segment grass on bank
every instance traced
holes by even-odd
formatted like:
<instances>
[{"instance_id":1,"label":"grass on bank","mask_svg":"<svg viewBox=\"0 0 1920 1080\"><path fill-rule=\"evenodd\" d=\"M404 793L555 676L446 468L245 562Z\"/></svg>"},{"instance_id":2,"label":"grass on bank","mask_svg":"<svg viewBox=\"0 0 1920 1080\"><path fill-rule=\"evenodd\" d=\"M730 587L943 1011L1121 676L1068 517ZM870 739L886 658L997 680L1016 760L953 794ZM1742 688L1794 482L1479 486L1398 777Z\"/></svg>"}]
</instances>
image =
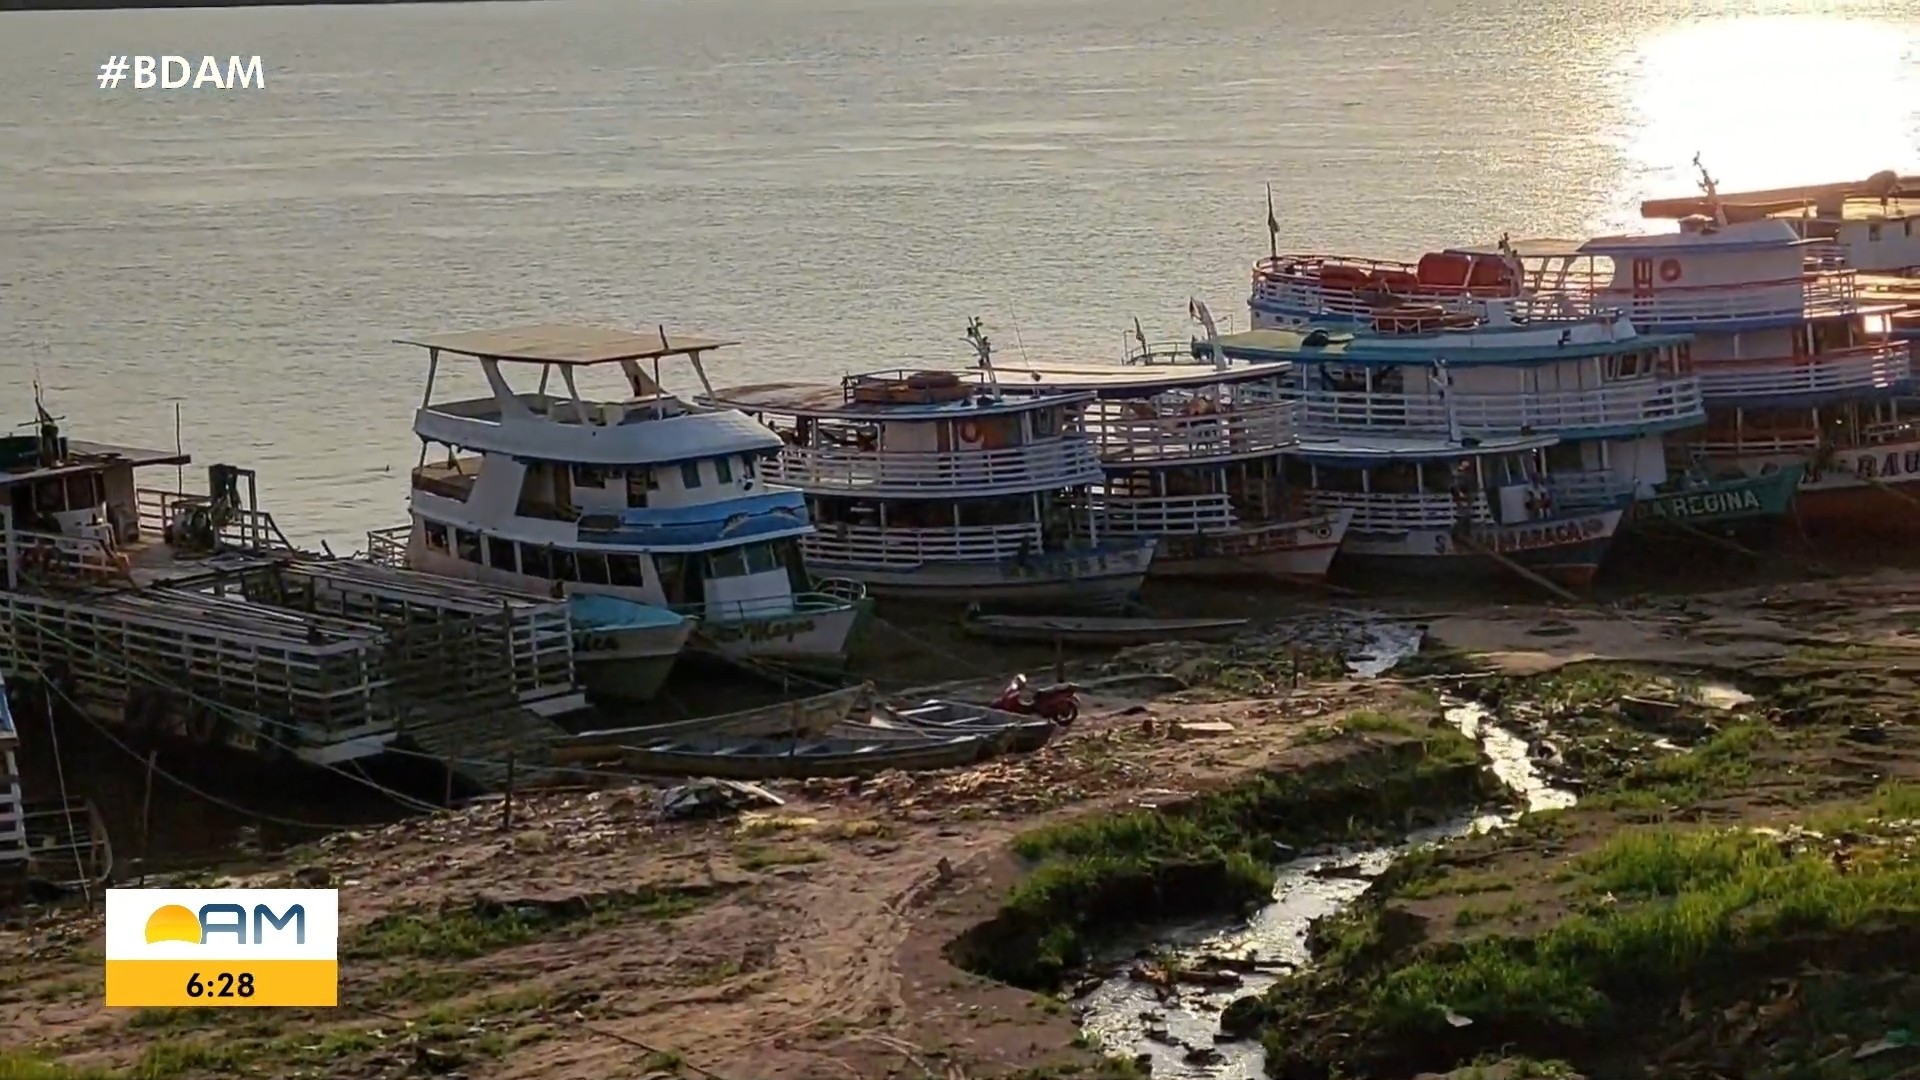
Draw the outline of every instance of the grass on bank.
<instances>
[{"instance_id":1,"label":"grass on bank","mask_svg":"<svg viewBox=\"0 0 1920 1080\"><path fill-rule=\"evenodd\" d=\"M1047 988L1088 958L1100 935L1151 919L1249 907L1272 895L1275 863L1285 860L1290 848L1358 836L1387 828L1404 829L1415 815L1430 818L1476 803L1491 792L1476 744L1445 724L1407 715L1376 712L1352 715L1344 725L1349 734L1392 735L1325 758L1320 764L1261 774L1174 806L1095 817L1029 831L1014 839L1013 850L1034 866L1011 892L998 916L956 942L956 959L977 973L1027 987Z\"/></svg>"},{"instance_id":2,"label":"grass on bank","mask_svg":"<svg viewBox=\"0 0 1920 1080\"><path fill-rule=\"evenodd\" d=\"M1529 939L1490 937L1448 947L1385 974L1366 996L1366 1010L1374 1030L1408 1035L1445 1030L1447 1010L1484 1023L1594 1028L1623 1020L1656 995L1695 986L1717 965L1750 961L1769 968L1794 962L1783 943L1809 935L1875 930L1920 916L1920 849L1903 833L1868 837L1844 850L1818 832L1796 841L1771 831L1645 828L1626 831L1574 860L1582 891L1598 902ZM1889 809L1909 821L1920 806L1920 788L1887 787L1850 819L1864 824Z\"/></svg>"}]
</instances>

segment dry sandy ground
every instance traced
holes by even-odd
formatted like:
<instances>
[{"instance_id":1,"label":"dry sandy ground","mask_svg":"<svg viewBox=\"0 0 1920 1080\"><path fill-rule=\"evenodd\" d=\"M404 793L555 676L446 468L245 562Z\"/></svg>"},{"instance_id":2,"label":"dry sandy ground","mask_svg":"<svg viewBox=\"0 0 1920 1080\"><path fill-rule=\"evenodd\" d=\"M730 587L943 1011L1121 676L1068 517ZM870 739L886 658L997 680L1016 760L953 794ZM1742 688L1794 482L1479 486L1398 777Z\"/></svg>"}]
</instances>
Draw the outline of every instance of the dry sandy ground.
<instances>
[{"instance_id":1,"label":"dry sandy ground","mask_svg":"<svg viewBox=\"0 0 1920 1080\"><path fill-rule=\"evenodd\" d=\"M391 910L448 908L450 938L478 898L516 903L619 897L647 888L687 891L670 917L630 907L535 931L512 943L478 939L467 958L387 939L374 956L343 959L342 1006L251 1029L244 1010L161 1016L100 1007L99 917L71 913L0 933L0 1018L16 1043L75 1064L127 1065L146 1058L151 1075L398 1076L450 1073L471 1077L606 1080L676 1071L730 1078L994 1075L1051 1062L1090 1061L1058 1003L970 976L943 959L945 943L992 913L1015 870L1005 845L1016 830L1098 806L1171 800L1291 752L1317 756L1325 745L1288 751L1300 733L1395 688L1335 683L1264 700L1190 705L1093 698L1081 721L1042 752L968 770L789 786L787 806L738 821L660 824L647 788L544 794L519 800L513 830L503 833L497 804L324 841L292 856L302 881L324 876L340 889L345 937L352 938ZM152 1047L158 1039L229 1045L238 1037L262 1044L211 1069L207 1053L156 1069ZM247 884L287 886L295 881L286 861L274 870L234 876ZM1168 721L1227 720L1234 730L1183 737Z\"/></svg>"}]
</instances>

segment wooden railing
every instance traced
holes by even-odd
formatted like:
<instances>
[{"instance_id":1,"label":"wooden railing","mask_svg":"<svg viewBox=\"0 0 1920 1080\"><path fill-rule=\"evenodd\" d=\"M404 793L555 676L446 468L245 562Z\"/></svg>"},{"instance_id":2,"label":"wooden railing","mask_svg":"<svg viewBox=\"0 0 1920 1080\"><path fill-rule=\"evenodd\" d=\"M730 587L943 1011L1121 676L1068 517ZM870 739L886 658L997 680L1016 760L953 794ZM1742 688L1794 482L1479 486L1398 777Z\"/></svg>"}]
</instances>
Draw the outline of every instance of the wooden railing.
<instances>
[{"instance_id":1,"label":"wooden railing","mask_svg":"<svg viewBox=\"0 0 1920 1080\"><path fill-rule=\"evenodd\" d=\"M1615 384L1587 390L1500 394L1451 393L1452 415L1464 435L1516 434L1526 429L1576 434L1579 429L1625 427L1699 418L1704 415L1701 387L1694 377L1671 377ZM1302 391L1299 423L1302 431L1325 433L1384 428L1441 433L1449 431L1448 409L1438 396L1402 394Z\"/></svg>"},{"instance_id":2,"label":"wooden railing","mask_svg":"<svg viewBox=\"0 0 1920 1080\"><path fill-rule=\"evenodd\" d=\"M1730 399L1826 394L1849 391L1891 390L1913 379L1911 348L1904 342L1840 350L1809 356L1790 356L1760 360L1696 360L1693 367L1704 394L1710 399Z\"/></svg>"},{"instance_id":3,"label":"wooden railing","mask_svg":"<svg viewBox=\"0 0 1920 1080\"><path fill-rule=\"evenodd\" d=\"M1240 524L1227 495L1205 495L1178 497L1144 497L1102 496L1094 503L1103 532L1117 536L1156 536L1232 530Z\"/></svg>"},{"instance_id":4,"label":"wooden railing","mask_svg":"<svg viewBox=\"0 0 1920 1080\"><path fill-rule=\"evenodd\" d=\"M408 561L408 548L413 527L409 524L367 531L367 555L370 562L379 565L396 568L406 568Z\"/></svg>"},{"instance_id":5,"label":"wooden railing","mask_svg":"<svg viewBox=\"0 0 1920 1080\"><path fill-rule=\"evenodd\" d=\"M886 567L909 567L929 562L997 561L1042 551L1042 535L1038 524L1019 524L992 526L959 526L936 529L907 529L819 524L816 533L801 538L802 552L808 560L828 564Z\"/></svg>"},{"instance_id":6,"label":"wooden railing","mask_svg":"<svg viewBox=\"0 0 1920 1080\"><path fill-rule=\"evenodd\" d=\"M973 496L1005 490L1030 490L1044 486L1070 487L1097 481L1101 475L1098 456L1092 444L1083 437L1069 435L1030 445L1003 449L945 452L864 451L856 448L785 446L777 458L762 465L763 480L809 491L855 491L877 495L943 492Z\"/></svg>"},{"instance_id":7,"label":"wooden railing","mask_svg":"<svg viewBox=\"0 0 1920 1080\"><path fill-rule=\"evenodd\" d=\"M1354 510L1350 528L1353 532L1397 532L1425 528L1450 528L1460 522L1461 506L1451 495L1419 494L1387 494L1309 490L1303 494L1306 505L1317 513L1331 513L1344 509ZM1492 524L1494 520L1484 493L1475 493L1467 504L1473 523Z\"/></svg>"},{"instance_id":8,"label":"wooden railing","mask_svg":"<svg viewBox=\"0 0 1920 1080\"><path fill-rule=\"evenodd\" d=\"M119 552L109 538L88 536L74 536L12 528L3 539L6 552L12 556L22 578L29 581L109 582L114 581L132 582L131 564L127 556Z\"/></svg>"},{"instance_id":9,"label":"wooden railing","mask_svg":"<svg viewBox=\"0 0 1920 1080\"><path fill-rule=\"evenodd\" d=\"M1081 428L1094 442L1102 459L1108 462L1156 462L1195 458L1245 457L1276 453L1292 442L1295 405L1278 401L1254 404L1234 404L1211 413L1139 416L1135 404L1121 401L1100 401L1088 404L1081 421Z\"/></svg>"},{"instance_id":10,"label":"wooden railing","mask_svg":"<svg viewBox=\"0 0 1920 1080\"><path fill-rule=\"evenodd\" d=\"M269 513L231 506L226 516L227 520L216 529L215 536L220 544L254 551L295 550ZM141 488L136 490L140 527L143 534L159 537L168 535L180 511L203 508L212 513L212 497L207 495Z\"/></svg>"}]
</instances>

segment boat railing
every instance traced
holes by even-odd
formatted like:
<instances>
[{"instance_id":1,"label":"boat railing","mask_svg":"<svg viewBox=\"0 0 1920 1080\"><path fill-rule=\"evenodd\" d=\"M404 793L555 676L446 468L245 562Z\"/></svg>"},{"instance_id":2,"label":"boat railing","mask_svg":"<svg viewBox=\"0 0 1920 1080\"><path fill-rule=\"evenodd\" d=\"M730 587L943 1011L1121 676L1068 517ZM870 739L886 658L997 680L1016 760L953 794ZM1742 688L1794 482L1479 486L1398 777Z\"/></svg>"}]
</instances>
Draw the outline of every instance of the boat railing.
<instances>
[{"instance_id":1,"label":"boat railing","mask_svg":"<svg viewBox=\"0 0 1920 1080\"><path fill-rule=\"evenodd\" d=\"M1695 360L1693 368L1704 393L1710 398L1772 397L1801 394L1810 395L1852 391L1893 390L1913 379L1911 347L1903 342L1858 347L1818 354L1750 360Z\"/></svg>"},{"instance_id":2,"label":"boat railing","mask_svg":"<svg viewBox=\"0 0 1920 1080\"><path fill-rule=\"evenodd\" d=\"M1301 391L1299 429L1318 434L1384 429L1444 433L1455 423L1464 435L1516 434L1525 431L1570 433L1581 429L1627 427L1690 420L1704 415L1700 382L1691 376L1654 378L1580 390L1494 394L1452 393L1451 407L1437 395L1323 391Z\"/></svg>"},{"instance_id":3,"label":"boat railing","mask_svg":"<svg viewBox=\"0 0 1920 1080\"><path fill-rule=\"evenodd\" d=\"M1108 463L1169 461L1190 458L1248 457L1277 453L1293 441L1295 404L1277 400L1265 403L1229 405L1209 413L1142 415L1145 402L1101 401L1089 404L1080 419L1081 430L1094 442L1102 459Z\"/></svg>"},{"instance_id":4,"label":"boat railing","mask_svg":"<svg viewBox=\"0 0 1920 1080\"><path fill-rule=\"evenodd\" d=\"M854 579L842 577L829 577L816 580L814 584L816 593L851 604L866 600L869 594L865 583Z\"/></svg>"},{"instance_id":5,"label":"boat railing","mask_svg":"<svg viewBox=\"0 0 1920 1080\"><path fill-rule=\"evenodd\" d=\"M1557 472L1548 478L1548 493L1554 502L1569 507L1610 506L1636 491L1637 485L1632 481L1604 471Z\"/></svg>"},{"instance_id":6,"label":"boat railing","mask_svg":"<svg viewBox=\"0 0 1920 1080\"><path fill-rule=\"evenodd\" d=\"M1821 444L1819 433L1811 429L1741 432L1714 431L1680 445L1683 450L1711 457L1767 456L1813 456L1819 451Z\"/></svg>"},{"instance_id":7,"label":"boat railing","mask_svg":"<svg viewBox=\"0 0 1920 1080\"><path fill-rule=\"evenodd\" d=\"M1103 532L1113 535L1144 536L1226 532L1237 529L1240 524L1227 495L1210 495L1154 497L1099 496L1094 503Z\"/></svg>"},{"instance_id":8,"label":"boat railing","mask_svg":"<svg viewBox=\"0 0 1920 1080\"><path fill-rule=\"evenodd\" d=\"M818 524L816 533L800 539L806 559L828 564L849 564L873 567L910 567L929 562L998 561L1040 552L1043 540L1039 525L1030 523L986 526L953 526L942 528L918 529L830 524Z\"/></svg>"},{"instance_id":9,"label":"boat railing","mask_svg":"<svg viewBox=\"0 0 1920 1080\"><path fill-rule=\"evenodd\" d=\"M28 581L74 583L131 583L133 578L130 558L116 547L106 526L92 526L100 535L71 535L13 528L6 532L5 546L21 579Z\"/></svg>"},{"instance_id":10,"label":"boat railing","mask_svg":"<svg viewBox=\"0 0 1920 1080\"><path fill-rule=\"evenodd\" d=\"M1303 493L1303 502L1315 512L1330 513L1345 509L1354 511L1349 528L1356 532L1401 532L1412 529L1451 528L1461 521L1463 504L1451 494L1344 492L1309 490ZM1463 503L1475 524L1492 524L1494 520L1485 493L1475 493Z\"/></svg>"},{"instance_id":11,"label":"boat railing","mask_svg":"<svg viewBox=\"0 0 1920 1080\"><path fill-rule=\"evenodd\" d=\"M367 531L367 559L377 565L404 569L407 565L407 552L412 530L412 525L402 525Z\"/></svg>"},{"instance_id":12,"label":"boat railing","mask_svg":"<svg viewBox=\"0 0 1920 1080\"><path fill-rule=\"evenodd\" d=\"M1825 314L1842 314L1858 309L1860 298L1856 271L1851 269L1814 271L1795 278L1698 285L1657 285L1643 294L1608 283L1596 285L1593 291L1596 302L1621 310L1639 329L1654 329L1771 319L1807 318Z\"/></svg>"},{"instance_id":13,"label":"boat railing","mask_svg":"<svg viewBox=\"0 0 1920 1080\"><path fill-rule=\"evenodd\" d=\"M851 448L788 445L762 466L762 478L769 483L783 484L805 490L856 491L878 495L951 493L975 496L1052 485L1071 487L1099 479L1099 459L1092 443L1082 436L1069 435L1023 446L988 450L937 452L868 451Z\"/></svg>"},{"instance_id":14,"label":"boat railing","mask_svg":"<svg viewBox=\"0 0 1920 1080\"><path fill-rule=\"evenodd\" d=\"M729 601L710 601L672 606L672 611L690 616L707 625L722 625L782 618L800 618L827 614L848 608L853 601L820 591L788 595Z\"/></svg>"},{"instance_id":15,"label":"boat railing","mask_svg":"<svg viewBox=\"0 0 1920 1080\"><path fill-rule=\"evenodd\" d=\"M1202 343L1192 338L1181 340L1166 340L1143 343L1137 338L1128 334L1121 362L1131 365L1193 364L1204 359L1197 351L1202 349Z\"/></svg>"},{"instance_id":16,"label":"boat railing","mask_svg":"<svg viewBox=\"0 0 1920 1080\"><path fill-rule=\"evenodd\" d=\"M240 507L227 507L224 513L215 513L214 499L209 495L144 488L136 490L140 530L158 536L168 536L182 513L202 509L209 511L216 538L221 545L256 551L291 551L295 549L269 513Z\"/></svg>"}]
</instances>

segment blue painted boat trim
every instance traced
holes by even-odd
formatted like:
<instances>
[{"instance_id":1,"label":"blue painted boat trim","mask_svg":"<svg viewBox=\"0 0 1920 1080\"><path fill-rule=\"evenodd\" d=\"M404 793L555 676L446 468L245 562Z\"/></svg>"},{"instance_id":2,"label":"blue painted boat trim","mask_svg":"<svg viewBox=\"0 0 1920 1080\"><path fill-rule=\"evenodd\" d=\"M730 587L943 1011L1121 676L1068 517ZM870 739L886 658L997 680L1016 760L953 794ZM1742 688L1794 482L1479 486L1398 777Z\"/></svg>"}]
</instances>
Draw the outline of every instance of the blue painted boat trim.
<instances>
[{"instance_id":1,"label":"blue painted boat trim","mask_svg":"<svg viewBox=\"0 0 1920 1080\"><path fill-rule=\"evenodd\" d=\"M630 508L617 515L584 515L577 525L577 538L584 543L659 548L696 549L735 545L756 539L803 535L813 530L803 495L796 491L776 491L720 502L669 508Z\"/></svg>"},{"instance_id":2,"label":"blue painted boat trim","mask_svg":"<svg viewBox=\"0 0 1920 1080\"><path fill-rule=\"evenodd\" d=\"M575 626L588 629L608 630L676 627L687 621L685 616L664 608L615 597L600 595L573 595L568 598L570 614Z\"/></svg>"}]
</instances>

